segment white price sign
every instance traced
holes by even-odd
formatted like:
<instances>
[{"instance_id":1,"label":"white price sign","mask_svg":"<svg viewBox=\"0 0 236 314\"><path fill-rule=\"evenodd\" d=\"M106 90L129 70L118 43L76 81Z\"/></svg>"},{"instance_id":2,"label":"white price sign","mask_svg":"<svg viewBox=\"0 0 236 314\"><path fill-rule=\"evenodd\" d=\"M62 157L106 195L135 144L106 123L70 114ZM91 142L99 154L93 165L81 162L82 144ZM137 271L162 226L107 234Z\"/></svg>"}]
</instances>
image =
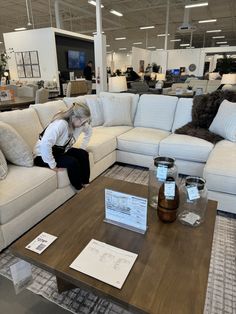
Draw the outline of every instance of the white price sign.
<instances>
[{"instance_id":1,"label":"white price sign","mask_svg":"<svg viewBox=\"0 0 236 314\"><path fill-rule=\"evenodd\" d=\"M172 182L165 182L164 187L164 194L167 199L169 198L170 199L174 199L175 195L175 183L174 181Z\"/></svg>"},{"instance_id":2,"label":"white price sign","mask_svg":"<svg viewBox=\"0 0 236 314\"><path fill-rule=\"evenodd\" d=\"M188 186L186 187L187 189L188 197L190 201L197 199L201 198L200 197L199 192L196 186Z\"/></svg>"},{"instance_id":3,"label":"white price sign","mask_svg":"<svg viewBox=\"0 0 236 314\"><path fill-rule=\"evenodd\" d=\"M167 173L168 169L167 166L163 165L159 165L157 168L157 172L156 176L158 180L163 181L165 181L167 177Z\"/></svg>"}]
</instances>

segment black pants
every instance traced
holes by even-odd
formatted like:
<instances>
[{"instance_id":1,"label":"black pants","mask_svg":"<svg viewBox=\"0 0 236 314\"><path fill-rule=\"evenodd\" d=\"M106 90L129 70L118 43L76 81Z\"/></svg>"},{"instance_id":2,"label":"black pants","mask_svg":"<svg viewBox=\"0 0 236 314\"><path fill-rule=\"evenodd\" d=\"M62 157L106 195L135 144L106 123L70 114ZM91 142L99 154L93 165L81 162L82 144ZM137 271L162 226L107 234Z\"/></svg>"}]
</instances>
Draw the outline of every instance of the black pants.
<instances>
[{"instance_id":1,"label":"black pants","mask_svg":"<svg viewBox=\"0 0 236 314\"><path fill-rule=\"evenodd\" d=\"M66 168L67 170L69 179L71 183L77 190L81 189L84 184L88 184L89 182L90 172L89 157L88 152L82 149L72 148L70 148L66 153L62 154L53 154L58 168ZM42 160L41 156L37 156L34 160L34 164L37 166L42 167L48 167L49 169L49 165Z\"/></svg>"}]
</instances>

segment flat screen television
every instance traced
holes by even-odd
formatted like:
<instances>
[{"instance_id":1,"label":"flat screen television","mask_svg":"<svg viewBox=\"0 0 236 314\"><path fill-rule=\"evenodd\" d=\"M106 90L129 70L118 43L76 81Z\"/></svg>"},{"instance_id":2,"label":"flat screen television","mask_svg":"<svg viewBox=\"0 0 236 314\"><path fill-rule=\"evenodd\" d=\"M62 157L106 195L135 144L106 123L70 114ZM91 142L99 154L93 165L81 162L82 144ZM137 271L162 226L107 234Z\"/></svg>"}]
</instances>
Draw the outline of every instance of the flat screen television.
<instances>
[{"instance_id":1,"label":"flat screen television","mask_svg":"<svg viewBox=\"0 0 236 314\"><path fill-rule=\"evenodd\" d=\"M172 75L178 76L179 74L180 76L180 69L172 69L171 71Z\"/></svg>"},{"instance_id":2,"label":"flat screen television","mask_svg":"<svg viewBox=\"0 0 236 314\"><path fill-rule=\"evenodd\" d=\"M69 50L68 53L68 68L72 70L83 70L85 67L85 52L79 51Z\"/></svg>"}]
</instances>

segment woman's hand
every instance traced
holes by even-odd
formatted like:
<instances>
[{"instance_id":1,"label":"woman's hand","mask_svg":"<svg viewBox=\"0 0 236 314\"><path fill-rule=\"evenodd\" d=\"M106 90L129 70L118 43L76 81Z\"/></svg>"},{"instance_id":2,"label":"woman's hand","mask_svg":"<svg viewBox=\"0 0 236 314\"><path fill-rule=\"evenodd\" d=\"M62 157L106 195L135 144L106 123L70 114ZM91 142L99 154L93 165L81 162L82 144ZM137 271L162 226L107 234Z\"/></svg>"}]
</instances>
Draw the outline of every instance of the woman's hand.
<instances>
[{"instance_id":1,"label":"woman's hand","mask_svg":"<svg viewBox=\"0 0 236 314\"><path fill-rule=\"evenodd\" d=\"M53 171L58 172L62 171L66 168L60 168L56 167L52 169Z\"/></svg>"}]
</instances>

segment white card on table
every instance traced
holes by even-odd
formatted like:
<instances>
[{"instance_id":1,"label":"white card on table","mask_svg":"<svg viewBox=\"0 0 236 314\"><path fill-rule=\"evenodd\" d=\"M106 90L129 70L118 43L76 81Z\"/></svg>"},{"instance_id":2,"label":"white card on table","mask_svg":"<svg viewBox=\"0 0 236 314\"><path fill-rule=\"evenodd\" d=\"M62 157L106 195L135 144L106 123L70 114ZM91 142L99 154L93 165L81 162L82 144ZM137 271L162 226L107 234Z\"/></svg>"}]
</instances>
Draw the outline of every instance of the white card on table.
<instances>
[{"instance_id":1,"label":"white card on table","mask_svg":"<svg viewBox=\"0 0 236 314\"><path fill-rule=\"evenodd\" d=\"M72 263L70 267L87 275L95 278L101 281L111 285L117 288L121 289L136 259L138 255L134 253L121 249L115 247L99 241L92 239L88 244L78 256Z\"/></svg>"},{"instance_id":2,"label":"white card on table","mask_svg":"<svg viewBox=\"0 0 236 314\"><path fill-rule=\"evenodd\" d=\"M128 194L122 193L107 189L105 189L105 221L109 222L113 221L120 225L124 225L129 226L138 230L145 232L147 228L147 199Z\"/></svg>"},{"instance_id":3,"label":"white card on table","mask_svg":"<svg viewBox=\"0 0 236 314\"><path fill-rule=\"evenodd\" d=\"M196 221L200 220L200 216L194 213L189 212L183 219L181 216L181 220L186 222L190 224L190 225L194 225Z\"/></svg>"},{"instance_id":4,"label":"white card on table","mask_svg":"<svg viewBox=\"0 0 236 314\"><path fill-rule=\"evenodd\" d=\"M165 181L167 177L167 174L168 170L167 166L163 165L159 165L157 168L157 172L156 176L158 180L163 181Z\"/></svg>"},{"instance_id":5,"label":"white card on table","mask_svg":"<svg viewBox=\"0 0 236 314\"><path fill-rule=\"evenodd\" d=\"M10 265L10 269L16 294L20 293L23 290L29 286L33 281L32 275L31 264L22 260L19 261L11 266Z\"/></svg>"},{"instance_id":6,"label":"white card on table","mask_svg":"<svg viewBox=\"0 0 236 314\"><path fill-rule=\"evenodd\" d=\"M30 243L25 247L30 250L39 254L40 254L50 245L57 239L57 237L49 234L45 232L43 232L38 236Z\"/></svg>"}]
</instances>

